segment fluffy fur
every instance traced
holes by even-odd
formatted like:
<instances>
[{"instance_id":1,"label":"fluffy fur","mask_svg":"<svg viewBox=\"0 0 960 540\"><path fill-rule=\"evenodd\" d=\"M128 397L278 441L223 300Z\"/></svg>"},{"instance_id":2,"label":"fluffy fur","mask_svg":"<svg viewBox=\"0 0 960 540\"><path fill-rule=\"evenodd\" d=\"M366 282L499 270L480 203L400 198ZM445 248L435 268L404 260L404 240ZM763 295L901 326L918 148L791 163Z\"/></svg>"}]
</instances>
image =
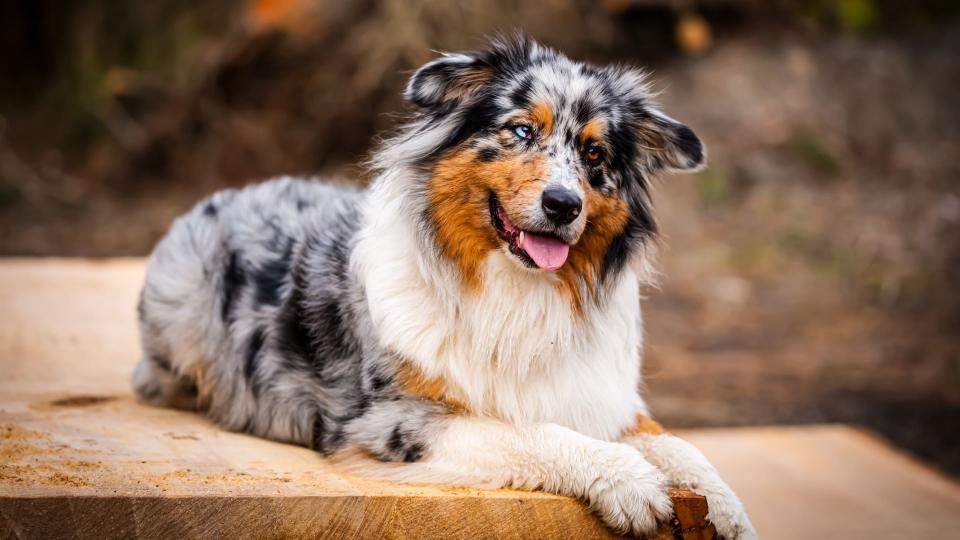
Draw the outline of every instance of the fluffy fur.
<instances>
[{"instance_id":1,"label":"fluffy fur","mask_svg":"<svg viewBox=\"0 0 960 540\"><path fill-rule=\"evenodd\" d=\"M143 401L204 411L225 428L313 447L325 455L364 455L404 465L365 469L405 480L541 489L582 498L614 529L644 535L672 513L666 485L687 485L708 496L711 520L725 539L756 536L741 504L701 454L652 423L639 391L642 337L639 286L649 279L650 253L657 229L649 200L649 178L664 170L693 170L704 163L704 147L690 129L657 110L640 71L575 62L532 41L499 40L482 52L446 55L423 66L410 81L405 95L418 109L396 137L386 141L372 163L378 175L367 192L290 177L213 195L177 221L151 256L139 310L144 356L134 375L134 387ZM547 204L546 191L562 195L560 212Z\"/></svg>"}]
</instances>

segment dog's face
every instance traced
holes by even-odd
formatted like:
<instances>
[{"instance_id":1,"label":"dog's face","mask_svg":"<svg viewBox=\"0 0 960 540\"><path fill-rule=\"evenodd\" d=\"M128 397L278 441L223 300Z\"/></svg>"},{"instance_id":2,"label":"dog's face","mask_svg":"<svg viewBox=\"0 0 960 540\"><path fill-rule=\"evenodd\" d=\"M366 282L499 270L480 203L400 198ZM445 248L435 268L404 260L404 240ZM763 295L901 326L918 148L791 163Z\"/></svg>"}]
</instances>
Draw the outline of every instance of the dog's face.
<instances>
[{"instance_id":1,"label":"dog's face","mask_svg":"<svg viewBox=\"0 0 960 540\"><path fill-rule=\"evenodd\" d=\"M503 250L525 271L556 274L573 291L592 290L610 273L620 269L635 246L656 232L648 195L648 176L662 169L689 170L703 165L703 146L690 129L654 109L642 73L624 68L602 68L574 62L552 50L526 40L496 43L487 51L444 56L425 65L411 78L406 96L421 108L419 137L441 137L418 161L429 168L429 209L440 247L459 267L468 285L479 284L481 263L493 250Z\"/></svg>"}]
</instances>

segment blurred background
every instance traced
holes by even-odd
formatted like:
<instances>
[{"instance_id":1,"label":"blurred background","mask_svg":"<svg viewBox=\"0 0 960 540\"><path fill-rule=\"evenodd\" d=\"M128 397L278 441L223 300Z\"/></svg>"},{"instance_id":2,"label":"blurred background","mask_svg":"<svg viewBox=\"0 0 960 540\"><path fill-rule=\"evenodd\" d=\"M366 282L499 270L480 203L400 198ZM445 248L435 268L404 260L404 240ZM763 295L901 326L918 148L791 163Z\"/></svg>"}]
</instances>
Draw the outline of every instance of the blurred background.
<instances>
[{"instance_id":1,"label":"blurred background","mask_svg":"<svg viewBox=\"0 0 960 540\"><path fill-rule=\"evenodd\" d=\"M651 406L662 421L672 427L837 422L865 425L942 470L960 475L960 2L944 0L774 0L546 0L535 2L443 0L233 0L125 2L101 0L15 0L0 8L0 254L26 256L146 255L175 217L208 192L278 174L316 173L363 183L369 180L361 165L377 135L394 127L404 106L399 96L410 72L439 51L478 48L492 32L520 30L573 56L599 63L622 61L653 68L665 111L689 124L709 146L711 166L697 175L664 178L657 186L657 204L665 235L660 257L661 287L647 292L647 376Z\"/></svg>"}]
</instances>

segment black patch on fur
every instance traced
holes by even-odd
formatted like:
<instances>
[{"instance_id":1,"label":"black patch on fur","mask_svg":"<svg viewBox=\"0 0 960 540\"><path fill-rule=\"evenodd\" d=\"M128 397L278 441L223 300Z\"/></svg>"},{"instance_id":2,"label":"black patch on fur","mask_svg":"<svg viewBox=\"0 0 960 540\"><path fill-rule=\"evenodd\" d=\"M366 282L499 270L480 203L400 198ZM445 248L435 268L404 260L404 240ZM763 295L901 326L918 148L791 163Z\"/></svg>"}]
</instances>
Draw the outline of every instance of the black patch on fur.
<instances>
[{"instance_id":1,"label":"black patch on fur","mask_svg":"<svg viewBox=\"0 0 960 540\"><path fill-rule=\"evenodd\" d=\"M290 262L293 250L293 240L289 238L280 258L267 262L259 269L253 273L256 295L256 301L260 304L279 305L281 300L280 290L289 272Z\"/></svg>"},{"instance_id":2,"label":"black patch on fur","mask_svg":"<svg viewBox=\"0 0 960 540\"><path fill-rule=\"evenodd\" d=\"M412 463L417 461L423 456L424 450L424 446L420 443L415 443L408 448L404 454L403 461L407 463Z\"/></svg>"},{"instance_id":3,"label":"black patch on fur","mask_svg":"<svg viewBox=\"0 0 960 540\"><path fill-rule=\"evenodd\" d=\"M169 358L165 355L157 353L150 353L149 360L154 363L158 367L167 371L172 371L172 366Z\"/></svg>"},{"instance_id":4,"label":"black patch on fur","mask_svg":"<svg viewBox=\"0 0 960 540\"><path fill-rule=\"evenodd\" d=\"M391 452L399 454L404 448L404 442L400 424L397 424L394 428L387 442L387 447Z\"/></svg>"},{"instance_id":5,"label":"black patch on fur","mask_svg":"<svg viewBox=\"0 0 960 540\"><path fill-rule=\"evenodd\" d=\"M477 156L478 160L482 162L487 163L494 161L499 157L499 153L498 149L486 147L481 149L477 152Z\"/></svg>"},{"instance_id":6,"label":"black patch on fur","mask_svg":"<svg viewBox=\"0 0 960 540\"><path fill-rule=\"evenodd\" d=\"M343 426L338 426L327 439L325 447L327 450L327 454L331 453L342 446L346 438L346 434Z\"/></svg>"},{"instance_id":7,"label":"black patch on fur","mask_svg":"<svg viewBox=\"0 0 960 540\"><path fill-rule=\"evenodd\" d=\"M313 296L314 302L310 303L308 315L310 322L311 341L317 354L332 357L347 357L358 353L358 345L351 332L352 324L349 320L349 306L345 299L329 293L318 293ZM338 289L345 292L348 288L349 276L348 231L344 230L333 236L331 243L324 248L327 254L326 266L322 269L328 277L333 277L339 285Z\"/></svg>"},{"instance_id":8,"label":"black patch on fur","mask_svg":"<svg viewBox=\"0 0 960 540\"><path fill-rule=\"evenodd\" d=\"M254 379L256 369L265 338L265 333L263 327L256 327L250 337L244 367L244 374L255 396L259 393L259 385Z\"/></svg>"},{"instance_id":9,"label":"black patch on fur","mask_svg":"<svg viewBox=\"0 0 960 540\"><path fill-rule=\"evenodd\" d=\"M298 211L301 212L306 209L313 206L312 203L309 202L303 199L298 199L296 202L296 206Z\"/></svg>"},{"instance_id":10,"label":"black patch on fur","mask_svg":"<svg viewBox=\"0 0 960 540\"><path fill-rule=\"evenodd\" d=\"M604 256L602 271L602 275L605 277L618 272L623 268L626 263L631 248L630 237L625 231L613 239Z\"/></svg>"},{"instance_id":11,"label":"black patch on fur","mask_svg":"<svg viewBox=\"0 0 960 540\"><path fill-rule=\"evenodd\" d=\"M574 117L579 126L583 126L588 123L595 113L595 108L586 97L580 97L573 103L573 111Z\"/></svg>"},{"instance_id":12,"label":"black patch on fur","mask_svg":"<svg viewBox=\"0 0 960 540\"><path fill-rule=\"evenodd\" d=\"M703 146L700 140L689 127L681 124L674 132L674 139L679 149L691 162L694 167L703 162Z\"/></svg>"},{"instance_id":13,"label":"black patch on fur","mask_svg":"<svg viewBox=\"0 0 960 540\"><path fill-rule=\"evenodd\" d=\"M375 361L365 361L364 374L364 388L375 394L380 394L382 390L388 387L392 381L392 377L381 370L380 363Z\"/></svg>"},{"instance_id":14,"label":"black patch on fur","mask_svg":"<svg viewBox=\"0 0 960 540\"><path fill-rule=\"evenodd\" d=\"M588 180L591 186L595 188L598 188L603 186L605 182L605 178L602 167L590 167L588 170Z\"/></svg>"},{"instance_id":15,"label":"black patch on fur","mask_svg":"<svg viewBox=\"0 0 960 540\"><path fill-rule=\"evenodd\" d=\"M339 302L331 298L319 302L316 307L311 306L311 318L317 321L318 327L316 332L313 336L312 342L317 350L328 351L332 354L346 354L350 352L351 348L346 339L346 329L344 318L341 314Z\"/></svg>"},{"instance_id":16,"label":"black patch on fur","mask_svg":"<svg viewBox=\"0 0 960 540\"><path fill-rule=\"evenodd\" d=\"M312 448L316 451L324 455L329 454L324 440L326 435L326 423L322 413L316 413L313 424L312 441Z\"/></svg>"},{"instance_id":17,"label":"black patch on fur","mask_svg":"<svg viewBox=\"0 0 960 540\"><path fill-rule=\"evenodd\" d=\"M493 42L492 47L481 54L482 58L498 73L511 77L514 77L531 64L531 56L533 41L523 36L514 36L512 37L503 37Z\"/></svg>"},{"instance_id":18,"label":"black patch on fur","mask_svg":"<svg viewBox=\"0 0 960 540\"><path fill-rule=\"evenodd\" d=\"M277 328L276 341L278 349L285 354L284 358L290 363L314 368L313 347L303 305L304 289L305 285L300 277L298 272L294 272L294 276L291 293L277 315Z\"/></svg>"},{"instance_id":19,"label":"black patch on fur","mask_svg":"<svg viewBox=\"0 0 960 540\"><path fill-rule=\"evenodd\" d=\"M187 396L192 397L196 397L199 393L199 389L195 381L181 378L182 384L180 388L181 393Z\"/></svg>"},{"instance_id":20,"label":"black patch on fur","mask_svg":"<svg viewBox=\"0 0 960 540\"><path fill-rule=\"evenodd\" d=\"M226 322L230 320L238 296L241 289L246 285L247 279L242 266L239 253L236 251L230 251L223 276L222 285L222 308L221 317Z\"/></svg>"},{"instance_id":21,"label":"black patch on fur","mask_svg":"<svg viewBox=\"0 0 960 540\"><path fill-rule=\"evenodd\" d=\"M493 124L500 111L491 95L486 94L479 97L479 101L468 107L459 124L442 143L421 160L421 163L428 163L434 161L449 149L458 146L469 138L479 133L497 131Z\"/></svg>"},{"instance_id":22,"label":"black patch on fur","mask_svg":"<svg viewBox=\"0 0 960 540\"><path fill-rule=\"evenodd\" d=\"M533 88L533 79L532 75L525 75L509 95L510 102L516 109L525 109L530 105Z\"/></svg>"},{"instance_id":23,"label":"black patch on fur","mask_svg":"<svg viewBox=\"0 0 960 540\"><path fill-rule=\"evenodd\" d=\"M202 211L203 215L208 217L215 218L218 213L218 209L216 205L211 201L207 201L204 206Z\"/></svg>"},{"instance_id":24,"label":"black patch on fur","mask_svg":"<svg viewBox=\"0 0 960 540\"><path fill-rule=\"evenodd\" d=\"M625 265L633 249L645 238L655 233L656 226L648 209L635 207L635 205L630 205L630 213L625 230L613 239L604 256L601 274L603 278L618 273Z\"/></svg>"},{"instance_id":25,"label":"black patch on fur","mask_svg":"<svg viewBox=\"0 0 960 540\"><path fill-rule=\"evenodd\" d=\"M374 376L371 380L371 386L374 391L380 391L387 387L391 381L391 378L383 376L378 374Z\"/></svg>"},{"instance_id":26,"label":"black patch on fur","mask_svg":"<svg viewBox=\"0 0 960 540\"><path fill-rule=\"evenodd\" d=\"M361 416L369 410L371 405L371 400L369 396L361 391L360 395L356 399L353 403L344 420L344 421L353 419Z\"/></svg>"}]
</instances>

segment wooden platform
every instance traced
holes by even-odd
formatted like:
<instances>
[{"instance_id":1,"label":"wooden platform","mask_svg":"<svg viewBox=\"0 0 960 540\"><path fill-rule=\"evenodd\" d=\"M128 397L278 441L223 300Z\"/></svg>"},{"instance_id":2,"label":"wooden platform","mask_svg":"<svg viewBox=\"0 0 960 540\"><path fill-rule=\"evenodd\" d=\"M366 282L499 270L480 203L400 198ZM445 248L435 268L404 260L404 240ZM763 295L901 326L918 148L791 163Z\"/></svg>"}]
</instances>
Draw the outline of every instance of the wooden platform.
<instances>
[{"instance_id":1,"label":"wooden platform","mask_svg":"<svg viewBox=\"0 0 960 540\"><path fill-rule=\"evenodd\" d=\"M309 450L222 431L197 415L143 406L133 401L127 381L138 354L133 308L143 271L142 260L80 261L47 260L0 260L0 537L262 537L297 536L417 538L421 537L602 538L610 535L579 503L571 499L538 493L410 486L365 480L336 469ZM867 433L841 426L692 431L683 434L704 450L745 501L763 539L846 538L951 538L960 535L960 486L900 454ZM678 494L684 522L697 522L700 500ZM703 538L703 531L690 530L684 538Z\"/></svg>"}]
</instances>

